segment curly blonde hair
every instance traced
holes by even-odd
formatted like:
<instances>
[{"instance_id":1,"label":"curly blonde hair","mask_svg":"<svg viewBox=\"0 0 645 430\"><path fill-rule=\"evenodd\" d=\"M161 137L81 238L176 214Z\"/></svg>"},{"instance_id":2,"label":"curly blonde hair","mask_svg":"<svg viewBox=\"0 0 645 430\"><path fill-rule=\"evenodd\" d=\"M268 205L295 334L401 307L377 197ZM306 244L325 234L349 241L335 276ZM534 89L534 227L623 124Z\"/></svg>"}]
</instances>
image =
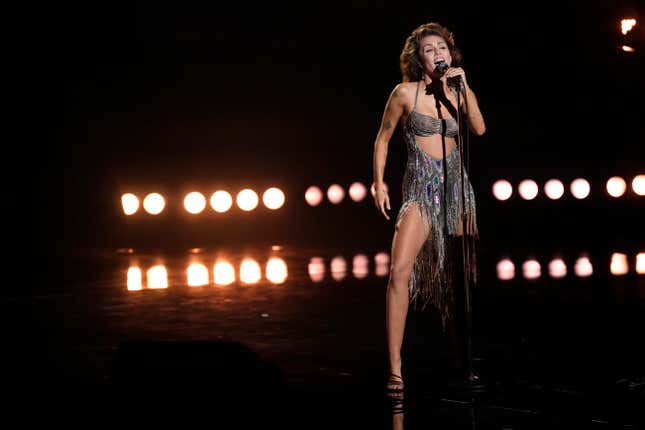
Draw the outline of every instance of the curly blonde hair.
<instances>
[{"instance_id":1,"label":"curly blonde hair","mask_svg":"<svg viewBox=\"0 0 645 430\"><path fill-rule=\"evenodd\" d=\"M442 37L447 43L452 59L452 66L459 66L462 59L461 53L455 45L453 33L446 28L435 22L430 22L417 27L406 39L404 46L400 55L400 67L403 82L416 81L421 80L423 70L419 56L419 44L422 39L429 35L436 35Z\"/></svg>"}]
</instances>

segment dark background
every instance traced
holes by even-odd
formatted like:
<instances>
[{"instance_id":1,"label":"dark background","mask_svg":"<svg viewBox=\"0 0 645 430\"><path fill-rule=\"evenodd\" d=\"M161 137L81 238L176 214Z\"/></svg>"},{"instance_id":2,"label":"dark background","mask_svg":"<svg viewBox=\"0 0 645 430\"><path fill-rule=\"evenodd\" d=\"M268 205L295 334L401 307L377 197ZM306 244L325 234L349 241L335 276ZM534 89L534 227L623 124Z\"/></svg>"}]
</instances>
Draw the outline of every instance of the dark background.
<instances>
[{"instance_id":1,"label":"dark background","mask_svg":"<svg viewBox=\"0 0 645 430\"><path fill-rule=\"evenodd\" d=\"M387 97L401 79L398 60L406 36L420 24L435 20L452 30L465 59L463 66L488 124L485 136L471 138L471 179L479 198L481 231L502 241L498 223L513 224L546 213L597 229L611 217L636 221L637 202L626 198L618 209L600 191L609 175L623 175L628 181L642 169L642 49L631 55L617 50L619 18L639 10L636 3L567 1L513 2L269 2L262 5L243 2L138 2L59 3L39 12L42 20L37 72L45 94L38 105L50 135L34 152L39 162L40 246L47 254L71 247L197 244L220 239L345 240L349 237L382 244L390 239L392 225L384 223L370 202L308 208L302 198L307 185L326 187L335 181L347 187L353 180L371 184L373 144ZM287 191L287 206L274 214L258 208L255 215L234 212L214 223L212 214L190 221L179 208L184 193L196 188L208 195L219 187L235 192L245 186L260 188L278 185ZM489 194L493 180L505 177L515 184L528 176L542 183L553 176L566 181L583 176L592 182L592 200L569 212L553 202L506 203L517 211L501 211ZM168 196L168 208L160 217L139 216L126 220L120 209L120 194L127 191L140 194L158 190ZM390 144L385 180L392 186L393 212L398 209L400 180L406 154L398 129ZM607 234L617 241L634 235L634 224L622 223ZM541 228L524 226L523 234L540 236ZM590 239L587 228L580 228L578 237Z\"/></svg>"}]
</instances>

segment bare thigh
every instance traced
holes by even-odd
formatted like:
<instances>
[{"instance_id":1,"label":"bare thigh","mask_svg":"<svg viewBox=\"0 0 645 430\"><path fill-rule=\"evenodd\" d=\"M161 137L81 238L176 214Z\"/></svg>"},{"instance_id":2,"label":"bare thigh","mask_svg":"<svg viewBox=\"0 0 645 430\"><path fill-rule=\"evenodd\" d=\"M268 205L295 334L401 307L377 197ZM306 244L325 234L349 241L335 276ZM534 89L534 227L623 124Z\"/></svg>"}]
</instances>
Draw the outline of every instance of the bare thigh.
<instances>
[{"instance_id":1,"label":"bare thigh","mask_svg":"<svg viewBox=\"0 0 645 430\"><path fill-rule=\"evenodd\" d=\"M414 264L415 259L428 236L429 232L429 225L426 215L422 216L419 212L417 203L413 203L407 209L402 216L395 230L392 245L392 274L396 283L397 277L401 280L407 280Z\"/></svg>"}]
</instances>

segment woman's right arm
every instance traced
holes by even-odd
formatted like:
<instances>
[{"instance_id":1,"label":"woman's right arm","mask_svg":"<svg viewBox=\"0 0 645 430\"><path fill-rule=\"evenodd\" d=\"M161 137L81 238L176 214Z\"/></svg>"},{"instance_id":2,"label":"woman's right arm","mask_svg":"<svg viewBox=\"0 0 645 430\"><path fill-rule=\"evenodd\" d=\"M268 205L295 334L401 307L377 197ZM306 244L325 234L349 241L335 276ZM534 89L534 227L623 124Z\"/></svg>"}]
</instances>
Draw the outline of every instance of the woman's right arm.
<instances>
[{"instance_id":1,"label":"woman's right arm","mask_svg":"<svg viewBox=\"0 0 645 430\"><path fill-rule=\"evenodd\" d=\"M374 183L375 193L374 197L376 206L385 217L386 219L390 219L386 211L391 209L389 198L383 180L389 142L393 134L395 128L404 112L405 104L408 88L405 84L398 84L392 91L386 104L380 127L374 144L373 165Z\"/></svg>"}]
</instances>

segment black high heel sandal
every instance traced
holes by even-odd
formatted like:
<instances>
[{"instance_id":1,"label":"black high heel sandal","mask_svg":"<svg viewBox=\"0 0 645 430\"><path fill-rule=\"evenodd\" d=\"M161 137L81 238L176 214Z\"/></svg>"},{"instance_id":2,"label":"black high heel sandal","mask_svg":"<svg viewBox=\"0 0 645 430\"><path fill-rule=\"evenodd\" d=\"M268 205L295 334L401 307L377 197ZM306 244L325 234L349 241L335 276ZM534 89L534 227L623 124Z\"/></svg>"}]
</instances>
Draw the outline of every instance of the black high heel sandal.
<instances>
[{"instance_id":1,"label":"black high heel sandal","mask_svg":"<svg viewBox=\"0 0 645 430\"><path fill-rule=\"evenodd\" d=\"M404 412L404 383L403 378L399 375L390 372L386 380L386 394L389 401L392 414L398 414Z\"/></svg>"}]
</instances>

